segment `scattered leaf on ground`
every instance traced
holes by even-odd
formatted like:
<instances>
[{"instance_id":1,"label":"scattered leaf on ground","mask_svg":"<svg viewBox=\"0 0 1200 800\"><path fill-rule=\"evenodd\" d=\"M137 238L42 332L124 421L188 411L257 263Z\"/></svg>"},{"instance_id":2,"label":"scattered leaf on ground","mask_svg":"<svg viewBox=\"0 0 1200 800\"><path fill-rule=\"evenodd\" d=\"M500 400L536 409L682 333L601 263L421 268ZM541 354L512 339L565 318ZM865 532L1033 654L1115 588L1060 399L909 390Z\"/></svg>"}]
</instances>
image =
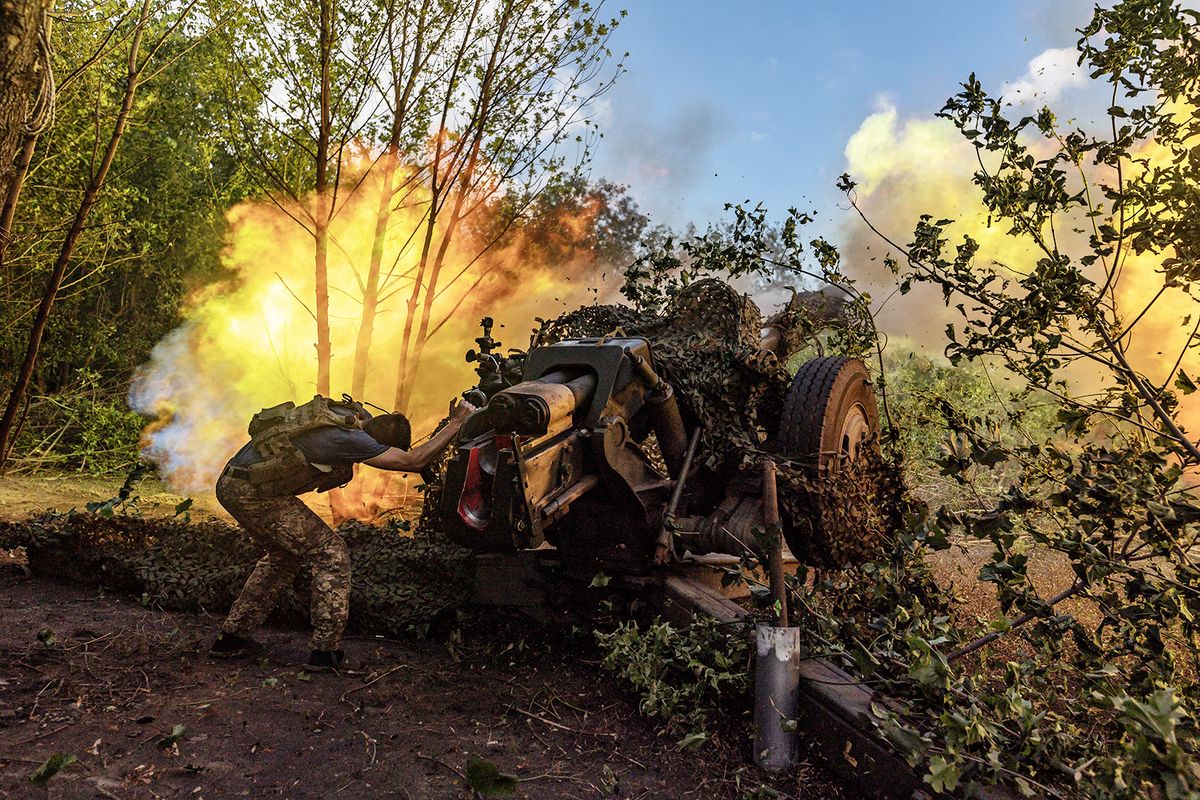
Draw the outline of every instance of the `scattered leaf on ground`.
<instances>
[{"instance_id":1,"label":"scattered leaf on ground","mask_svg":"<svg viewBox=\"0 0 1200 800\"><path fill-rule=\"evenodd\" d=\"M186 735L186 726L181 724L174 725L170 734L158 740L157 745L159 748L166 749L179 742Z\"/></svg>"},{"instance_id":2,"label":"scattered leaf on ground","mask_svg":"<svg viewBox=\"0 0 1200 800\"><path fill-rule=\"evenodd\" d=\"M510 774L502 773L493 762L471 755L468 760L466 768L466 778L471 789L485 797L507 796L515 793L518 782L517 777Z\"/></svg>"},{"instance_id":3,"label":"scattered leaf on ground","mask_svg":"<svg viewBox=\"0 0 1200 800\"><path fill-rule=\"evenodd\" d=\"M45 785L51 778L76 760L76 755L70 754L56 753L50 757L29 776L29 781L38 785Z\"/></svg>"}]
</instances>

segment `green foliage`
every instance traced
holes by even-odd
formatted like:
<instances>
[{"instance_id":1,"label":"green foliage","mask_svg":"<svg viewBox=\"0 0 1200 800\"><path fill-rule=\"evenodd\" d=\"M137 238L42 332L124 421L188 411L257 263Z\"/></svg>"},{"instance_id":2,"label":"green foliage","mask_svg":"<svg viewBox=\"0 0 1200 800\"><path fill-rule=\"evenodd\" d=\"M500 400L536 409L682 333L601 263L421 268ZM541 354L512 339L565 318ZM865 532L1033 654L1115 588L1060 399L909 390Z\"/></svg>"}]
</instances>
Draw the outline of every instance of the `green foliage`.
<instances>
[{"instance_id":1,"label":"green foliage","mask_svg":"<svg viewBox=\"0 0 1200 800\"><path fill-rule=\"evenodd\" d=\"M1057 437L1056 403L1040 402L1027 392L1012 390L1012 376L1004 370L990 370L981 362L953 364L940 355L923 352L904 340L893 339L883 353L883 370L892 436L903 456L909 483L925 500L953 507L975 507L982 498L993 498L1004 491L1006 472L991 465L972 469L962 460L965 437L956 428L960 418L989 431L994 440L1009 448L1028 441L1047 442ZM948 458L958 458L965 468L956 477L947 476L943 467Z\"/></svg>"},{"instance_id":2,"label":"green foliage","mask_svg":"<svg viewBox=\"0 0 1200 800\"><path fill-rule=\"evenodd\" d=\"M180 742L186 736L187 730L186 726L182 724L175 724L169 734L160 738L155 744L161 749L168 749Z\"/></svg>"},{"instance_id":3,"label":"green foliage","mask_svg":"<svg viewBox=\"0 0 1200 800\"><path fill-rule=\"evenodd\" d=\"M610 632L597 631L595 635L603 654L603 665L632 687L639 697L639 709L646 715L660 718L688 744L703 743L710 721L716 711L746 704L750 682L750 648L747 639L731 635L714 620L702 619L680 629L665 621L657 620L641 628L633 621L622 623Z\"/></svg>"},{"instance_id":4,"label":"green foliage","mask_svg":"<svg viewBox=\"0 0 1200 800\"><path fill-rule=\"evenodd\" d=\"M52 320L37 381L45 394L74 384L77 370L91 370L108 386L119 385L177 320L177 308L190 282L211 277L217 270L225 207L245 191L225 143L220 120L237 96L226 97L220 82L226 74L227 55L215 38L191 38L182 30L167 38L161 53L168 65L137 97L133 114L137 125L123 141L101 202L96 206L76 251ZM62 77L83 70L59 92L56 125L41 137L24 191L5 268L10 271L0 308L5 317L2 364L16 364L23 346L24 320L44 285L45 276L61 242L61 227L74 211L93 168L89 160L108 135L108 126L123 92L126 66L121 48L105 47L105 41L124 4L66 4L56 32L56 73ZM114 24L119 38L131 20ZM93 64L86 62L96 51L102 54Z\"/></svg>"},{"instance_id":5,"label":"green foliage","mask_svg":"<svg viewBox=\"0 0 1200 800\"><path fill-rule=\"evenodd\" d=\"M668 304L684 287L708 277L734 279L746 276L766 276L771 268L764 257L774 252L778 245L778 231L770 225L766 211L761 205L749 210L740 205L727 204L724 210L733 212L733 218L726 226L712 227L703 234L692 234L678 241L670 234L655 243L655 247L632 264L625 271L621 292L636 310L651 313L662 313ZM797 215L798 224L806 224L810 217ZM803 249L797 246L795 252L798 257Z\"/></svg>"},{"instance_id":6,"label":"green foliage","mask_svg":"<svg viewBox=\"0 0 1200 800\"><path fill-rule=\"evenodd\" d=\"M1013 120L1009 103L988 94L973 75L941 112L981 154L974 181L993 224L1003 225L1032 254L1027 263L1000 264L979 258L979 245L968 233L952 246L953 221L922 215L894 267L902 293L917 282L933 283L961 319L946 328L946 353L955 367L1015 378L1020 391L986 398L971 381L933 381L932 408L945 421L946 437L934 463L964 491L944 500L928 520L913 518L890 561L865 565L847 577L798 584L802 624L817 646L901 700L897 706L874 709L880 731L924 770L931 788L966 794L979 784L1008 783L1027 796L1195 797L1200 791L1197 719L1200 506L1185 477L1200 466L1200 451L1179 425L1177 395L1194 387L1180 367L1195 341L1187 340L1163 383L1147 377L1150 366L1132 343L1139 322L1161 297L1190 297L1200 272L1200 177L1194 161L1200 130L1200 13L1155 0L1128 0L1097 10L1078 43L1082 63L1112 88L1109 128L1098 136L1062 128L1049 109ZM949 546L953 538L989 548L978 579L992 585L1004 618L973 627L929 590L924 556ZM1049 552L1069 565L1073 583L1039 591L1031 574L1035 558ZM1123 306L1122 280L1134 280L1153 297L1145 308ZM900 435L909 447L928 454L930 443ZM840 182L855 203L851 178Z\"/></svg>"},{"instance_id":7,"label":"green foliage","mask_svg":"<svg viewBox=\"0 0 1200 800\"><path fill-rule=\"evenodd\" d=\"M814 343L820 334L821 350L864 359L876 355L878 338L870 310L870 296L857 290L855 281L842 270L838 249L820 236L803 243L801 233L814 219L811 214L790 208L781 222L774 222L761 203L752 208L727 204L724 211L732 212L732 218L699 234L693 232L679 241L670 232L660 232L646 239L647 252L625 270L621 292L638 312L661 314L685 287L709 278L725 282L748 278L764 286L778 285L795 290L800 285L829 287L840 306L836 324L812 318L802 310L790 307L781 313L784 325L802 333L802 338Z\"/></svg>"},{"instance_id":8,"label":"green foliage","mask_svg":"<svg viewBox=\"0 0 1200 800\"><path fill-rule=\"evenodd\" d=\"M75 248L43 342L22 437L13 454L35 465L51 463L108 472L129 463L142 423L122 403L130 376L158 341L177 323L180 305L187 291L218 272L226 207L246 193L242 168L232 159L222 128L223 117L246 98L234 87L226 92L228 54L200 19L171 31L167 19L152 20L146 33L147 42L165 36L151 68L162 69L137 92L130 123L104 189ZM64 231L76 211L108 138L124 91L128 67L126 45L136 18L124 3L59 3L54 30L54 69L59 84L55 125L40 136L21 196L0 284L0 381L8 384L25 351L29 323L63 241Z\"/></svg>"},{"instance_id":9,"label":"green foliage","mask_svg":"<svg viewBox=\"0 0 1200 800\"><path fill-rule=\"evenodd\" d=\"M135 489L150 469L144 465L138 464L126 477L116 496L105 501L89 502L86 507L88 512L98 514L103 517L111 517L114 513L119 511L124 512L135 508L136 500Z\"/></svg>"},{"instance_id":10,"label":"green foliage","mask_svg":"<svg viewBox=\"0 0 1200 800\"><path fill-rule=\"evenodd\" d=\"M18 465L50 466L104 474L126 470L138 460L140 437L147 419L129 409L122 396L112 397L110 388L102 383L98 374L83 370L76 378L77 386L52 395L32 397L16 445Z\"/></svg>"}]
</instances>

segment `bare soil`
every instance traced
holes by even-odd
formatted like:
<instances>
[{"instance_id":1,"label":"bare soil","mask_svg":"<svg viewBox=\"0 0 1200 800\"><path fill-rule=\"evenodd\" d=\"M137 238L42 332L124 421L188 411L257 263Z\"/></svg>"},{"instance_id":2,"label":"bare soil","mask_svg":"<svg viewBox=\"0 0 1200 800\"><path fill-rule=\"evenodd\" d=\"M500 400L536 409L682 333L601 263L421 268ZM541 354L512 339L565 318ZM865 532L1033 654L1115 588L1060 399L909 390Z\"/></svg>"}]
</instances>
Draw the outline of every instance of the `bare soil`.
<instances>
[{"instance_id":1,"label":"bare soil","mask_svg":"<svg viewBox=\"0 0 1200 800\"><path fill-rule=\"evenodd\" d=\"M939 586L956 597L955 607L957 618L964 626L974 623L987 624L1001 616L995 586L978 579L979 570L990 561L991 544L985 541L961 540L947 550L932 554L927 561ZM1069 558L1061 553L1037 547L1030 552L1029 576L1040 597L1049 598L1072 586L1075 577ZM1060 603L1059 610L1073 614L1086 624L1095 625L1099 620L1096 609L1088 601L1072 598Z\"/></svg>"},{"instance_id":2,"label":"bare soil","mask_svg":"<svg viewBox=\"0 0 1200 800\"><path fill-rule=\"evenodd\" d=\"M259 637L265 651L250 661L212 661L205 655L219 619L146 609L128 599L21 577L11 567L0 580L0 798L118 798L128 800L159 798L467 798L475 796L464 779L468 760L475 755L518 777L517 798L748 798L767 783L782 797L844 797L835 780L809 764L785 780L771 780L747 764L749 752L734 718L701 750L682 750L657 721L639 717L634 699L596 664L586 637L481 609L443 641L348 640L347 651L362 664L357 675L309 675L296 667L307 657L306 630L264 629ZM77 758L43 788L29 783L28 776L56 752ZM186 728L177 743L163 742L178 724Z\"/></svg>"},{"instance_id":3,"label":"bare soil","mask_svg":"<svg viewBox=\"0 0 1200 800\"><path fill-rule=\"evenodd\" d=\"M849 797L832 776L809 764L786 782L773 781L749 766L748 744L732 732L699 751L681 751L659 721L640 718L634 698L596 664L587 640L476 608L462 630L439 642L351 640L347 649L363 663L362 675L312 677L296 668L307 656L304 629L264 629L262 658L247 663L212 662L204 655L219 619L149 610L126 599L20 578L19 555L0 552L0 798L272 797L434 798L472 797L461 775L473 753L520 777L518 797L745 797L766 784L786 797ZM115 496L124 476L41 475L0 478L0 519L21 519L49 508L65 511ZM994 588L976 578L989 553L987 543L965 542L929 559L939 585L957 597L956 612L965 628L997 618ZM1056 553L1034 552L1030 573L1044 597L1071 584L1070 564ZM155 481L138 486L137 512L150 516L171 515L182 498ZM26 777L51 754L72 753L78 760L41 790ZM230 520L211 496L193 497L192 518ZM982 656L1009 657L1023 648L1017 636L989 646ZM155 744L179 723L188 729L175 751ZM1096 613L1084 603L1069 600L1063 607L1088 619ZM47 643L38 640L38 631L53 631Z\"/></svg>"}]
</instances>

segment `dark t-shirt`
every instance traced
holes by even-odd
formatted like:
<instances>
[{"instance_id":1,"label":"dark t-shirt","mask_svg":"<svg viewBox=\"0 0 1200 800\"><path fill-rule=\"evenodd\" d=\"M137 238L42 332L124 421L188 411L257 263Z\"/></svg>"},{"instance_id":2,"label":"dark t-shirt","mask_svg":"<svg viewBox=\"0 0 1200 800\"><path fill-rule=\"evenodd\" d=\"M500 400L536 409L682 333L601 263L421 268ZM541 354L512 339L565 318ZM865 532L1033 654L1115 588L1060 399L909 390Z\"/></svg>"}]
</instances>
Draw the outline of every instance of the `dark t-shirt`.
<instances>
[{"instance_id":1,"label":"dark t-shirt","mask_svg":"<svg viewBox=\"0 0 1200 800\"><path fill-rule=\"evenodd\" d=\"M388 450L389 446L379 442L361 430L329 426L315 429L298 435L292 440L311 464L332 465L349 462L353 463L362 462L380 455ZM263 460L249 441L229 462L233 466L248 466Z\"/></svg>"}]
</instances>

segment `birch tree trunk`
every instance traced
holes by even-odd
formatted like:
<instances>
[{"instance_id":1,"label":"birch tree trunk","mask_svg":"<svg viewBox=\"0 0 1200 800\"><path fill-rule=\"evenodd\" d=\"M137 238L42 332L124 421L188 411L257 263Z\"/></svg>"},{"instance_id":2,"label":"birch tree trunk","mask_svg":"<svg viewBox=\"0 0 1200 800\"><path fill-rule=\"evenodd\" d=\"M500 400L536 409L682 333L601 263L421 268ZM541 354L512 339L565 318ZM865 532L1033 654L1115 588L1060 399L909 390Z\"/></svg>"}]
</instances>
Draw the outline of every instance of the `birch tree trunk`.
<instances>
[{"instance_id":1,"label":"birch tree trunk","mask_svg":"<svg viewBox=\"0 0 1200 800\"><path fill-rule=\"evenodd\" d=\"M331 214L329 198L329 154L331 130L331 107L330 66L334 38L333 34L334 0L321 0L319 53L320 63L320 116L316 150L316 206L314 218L315 255L314 270L317 365L316 385L318 394L330 396L330 383L331 346L329 322L328 249L328 231Z\"/></svg>"}]
</instances>

